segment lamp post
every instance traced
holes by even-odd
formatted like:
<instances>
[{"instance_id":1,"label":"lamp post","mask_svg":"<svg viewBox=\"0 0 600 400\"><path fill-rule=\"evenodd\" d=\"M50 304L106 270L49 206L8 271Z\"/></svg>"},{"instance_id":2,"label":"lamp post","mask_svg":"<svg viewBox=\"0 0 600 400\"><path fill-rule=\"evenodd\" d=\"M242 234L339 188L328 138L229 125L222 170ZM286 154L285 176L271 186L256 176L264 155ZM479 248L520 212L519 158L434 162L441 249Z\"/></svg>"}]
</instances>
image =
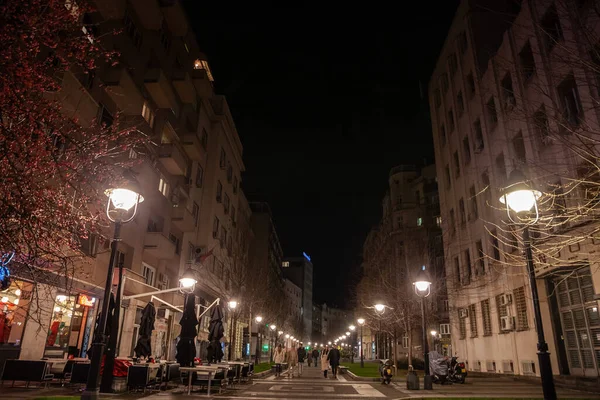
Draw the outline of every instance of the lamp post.
<instances>
[{"instance_id":1,"label":"lamp post","mask_svg":"<svg viewBox=\"0 0 600 400\"><path fill-rule=\"evenodd\" d=\"M232 312L233 314L231 320L230 337L230 341L228 353L228 360L232 362L232 347L234 346L234 342L235 316L235 308L236 310L238 304L236 300L232 300L228 302L228 307Z\"/></svg>"},{"instance_id":2,"label":"lamp post","mask_svg":"<svg viewBox=\"0 0 600 400\"><path fill-rule=\"evenodd\" d=\"M263 318L260 315L255 317L255 320L257 324L257 335L256 340L255 361L255 365L258 365L260 362L260 347L259 340L261 328L260 322L261 323Z\"/></svg>"},{"instance_id":3,"label":"lamp post","mask_svg":"<svg viewBox=\"0 0 600 400\"><path fill-rule=\"evenodd\" d=\"M276 326L275 324L271 324L269 327L271 331L271 336L270 355L270 362L273 362L273 348L275 345L275 334Z\"/></svg>"},{"instance_id":4,"label":"lamp post","mask_svg":"<svg viewBox=\"0 0 600 400\"><path fill-rule=\"evenodd\" d=\"M379 323L379 328L377 336L376 344L377 348L377 354L378 358L382 359L383 358L381 352L382 320L381 315L384 313L385 309L385 305L380 303L376 303L374 307L378 315Z\"/></svg>"},{"instance_id":5,"label":"lamp post","mask_svg":"<svg viewBox=\"0 0 600 400\"><path fill-rule=\"evenodd\" d=\"M94 337L94 342L92 345L92 357L85 390L80 397L83 399L99 399L99 381L100 369L106 346L106 328L108 317L113 279L114 266L117 254L118 243L120 240L120 233L122 224L128 223L136 216L138 204L144 201L136 182L131 181L124 185L114 188L109 188L104 192L108 197L106 212L108 219L115 224L110 257L107 273L104 295L98 327L95 333L98 337ZM108 370L104 369L112 376L112 368Z\"/></svg>"},{"instance_id":6,"label":"lamp post","mask_svg":"<svg viewBox=\"0 0 600 400\"><path fill-rule=\"evenodd\" d=\"M508 185L503 191L503 196L499 199L501 203L507 205L507 213L510 220L514 223L523 226L523 238L529 281L532 294L535 322L538 339L537 350L538 348L538 359L544 399L549 400L553 400L557 398L553 377L549 351L548 346L545 340L537 287L529 229L529 225L536 223L539 218L539 214L537 204L537 199L541 196L541 192L530 187L524 175L519 170L513 170L510 175ZM510 214L511 209L518 215L516 221ZM531 218L530 213L534 209L535 215Z\"/></svg>"},{"instance_id":7,"label":"lamp post","mask_svg":"<svg viewBox=\"0 0 600 400\"><path fill-rule=\"evenodd\" d=\"M426 319L425 298L428 297L431 291L431 281L425 269L425 266L422 267L413 283L416 293L421 299L422 328L423 334L422 338L423 340L424 368L424 390L432 390L432 380L429 369L429 360L428 356L429 350L428 339L426 329Z\"/></svg>"},{"instance_id":8,"label":"lamp post","mask_svg":"<svg viewBox=\"0 0 600 400\"><path fill-rule=\"evenodd\" d=\"M353 365L354 361L354 346L355 340L352 340L351 343L351 362ZM354 325L350 325L348 329L354 334L355 332L356 327Z\"/></svg>"},{"instance_id":9,"label":"lamp post","mask_svg":"<svg viewBox=\"0 0 600 400\"><path fill-rule=\"evenodd\" d=\"M357 322L361 329L360 332L361 339L360 342L360 354L361 364L361 368L364 368L364 354L363 349L364 345L363 338L363 327L365 323L365 319L363 318L359 318L358 317Z\"/></svg>"}]
</instances>

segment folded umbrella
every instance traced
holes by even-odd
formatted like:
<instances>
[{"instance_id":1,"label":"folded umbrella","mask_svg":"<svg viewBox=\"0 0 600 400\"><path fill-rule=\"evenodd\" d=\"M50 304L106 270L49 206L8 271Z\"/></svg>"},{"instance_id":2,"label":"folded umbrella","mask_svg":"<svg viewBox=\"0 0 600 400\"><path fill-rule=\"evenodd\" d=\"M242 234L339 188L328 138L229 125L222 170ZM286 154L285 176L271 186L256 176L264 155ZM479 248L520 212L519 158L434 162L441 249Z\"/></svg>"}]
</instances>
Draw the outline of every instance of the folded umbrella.
<instances>
[{"instance_id":1,"label":"folded umbrella","mask_svg":"<svg viewBox=\"0 0 600 400\"><path fill-rule=\"evenodd\" d=\"M136 345L134 350L137 357L149 357L151 354L151 336L154 329L154 324L156 315L156 311L154 306L152 302L149 302L143 310L142 313L142 317L140 323L139 333L139 337Z\"/></svg>"},{"instance_id":2,"label":"folded umbrella","mask_svg":"<svg viewBox=\"0 0 600 400\"><path fill-rule=\"evenodd\" d=\"M196 326L199 324L195 312L195 294L187 294L185 300L183 314L180 321L181 331L176 348L177 349L176 358L177 361L182 367L193 366L194 360L196 353L196 348L194 339L197 335Z\"/></svg>"}]
</instances>

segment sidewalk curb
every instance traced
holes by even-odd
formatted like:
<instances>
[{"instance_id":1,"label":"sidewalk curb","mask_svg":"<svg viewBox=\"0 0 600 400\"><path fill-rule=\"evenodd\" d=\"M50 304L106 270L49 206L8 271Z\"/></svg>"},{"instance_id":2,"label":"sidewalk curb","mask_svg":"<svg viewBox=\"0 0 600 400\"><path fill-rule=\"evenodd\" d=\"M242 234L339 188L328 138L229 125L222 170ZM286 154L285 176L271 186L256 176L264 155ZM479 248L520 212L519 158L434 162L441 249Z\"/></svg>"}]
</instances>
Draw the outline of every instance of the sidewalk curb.
<instances>
[{"instance_id":1,"label":"sidewalk curb","mask_svg":"<svg viewBox=\"0 0 600 400\"><path fill-rule=\"evenodd\" d=\"M345 370L344 373L349 375L352 379L352 380L370 382L379 382L381 378L377 378L363 377L358 376L349 370Z\"/></svg>"},{"instance_id":2,"label":"sidewalk curb","mask_svg":"<svg viewBox=\"0 0 600 400\"><path fill-rule=\"evenodd\" d=\"M259 373L254 374L253 377L261 379L265 377L270 376L273 372L271 370L267 370Z\"/></svg>"}]
</instances>

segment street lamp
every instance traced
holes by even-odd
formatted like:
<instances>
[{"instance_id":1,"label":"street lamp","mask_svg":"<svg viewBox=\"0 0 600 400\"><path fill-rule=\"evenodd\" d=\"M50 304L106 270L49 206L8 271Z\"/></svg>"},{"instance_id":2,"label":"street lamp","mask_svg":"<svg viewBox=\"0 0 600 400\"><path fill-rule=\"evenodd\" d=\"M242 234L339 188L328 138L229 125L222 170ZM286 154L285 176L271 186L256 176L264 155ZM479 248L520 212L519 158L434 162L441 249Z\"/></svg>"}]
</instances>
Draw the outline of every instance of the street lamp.
<instances>
[{"instance_id":1,"label":"street lamp","mask_svg":"<svg viewBox=\"0 0 600 400\"><path fill-rule=\"evenodd\" d=\"M234 340L235 318L235 314L234 312L231 321L230 336L229 340L228 359L230 362L232 359L232 349L234 344ZM239 304L236 300L230 300L228 303L228 307L233 313Z\"/></svg>"},{"instance_id":2,"label":"street lamp","mask_svg":"<svg viewBox=\"0 0 600 400\"><path fill-rule=\"evenodd\" d=\"M361 337L360 348L361 368L364 368L364 358L363 349L364 345L363 338L363 327L365 323L365 319L363 318L358 318L357 321L358 324L361 328L361 334L360 332Z\"/></svg>"},{"instance_id":3,"label":"street lamp","mask_svg":"<svg viewBox=\"0 0 600 400\"><path fill-rule=\"evenodd\" d=\"M377 347L377 355L380 359L383 358L381 353L382 331L382 319L381 317L384 312L386 307L383 303L378 303L374 305L374 307L378 315L379 323L379 329L378 331L376 343Z\"/></svg>"},{"instance_id":4,"label":"street lamp","mask_svg":"<svg viewBox=\"0 0 600 400\"><path fill-rule=\"evenodd\" d=\"M508 184L499 200L503 204L507 205L507 213L510 220L515 223L523 226L523 238L529 281L532 294L535 321L538 340L537 348L538 350L538 359L542 384L544 399L548 399L553 400L557 398L553 377L550 356L545 338L544 333L535 274L529 229L529 225L534 224L539 220L539 214L537 201L541 195L541 192L530 187L524 175L518 170L514 170L510 173ZM513 219L509 210L513 210L517 215L517 220ZM532 210L536 211L534 216L529 215Z\"/></svg>"},{"instance_id":5,"label":"street lamp","mask_svg":"<svg viewBox=\"0 0 600 400\"><path fill-rule=\"evenodd\" d=\"M425 299L431 292L431 281L425 269L425 266L422 267L413 283L416 293L421 299L422 326L423 332L423 341L424 363L424 390L432 390L432 380L429 369L429 352L428 339L426 329Z\"/></svg>"},{"instance_id":6,"label":"street lamp","mask_svg":"<svg viewBox=\"0 0 600 400\"><path fill-rule=\"evenodd\" d=\"M237 301L233 300L232 300L228 302L228 306L231 310L235 310L236 309L238 304Z\"/></svg>"},{"instance_id":7,"label":"street lamp","mask_svg":"<svg viewBox=\"0 0 600 400\"><path fill-rule=\"evenodd\" d=\"M275 335L276 325L274 324L269 325L269 327L271 331L271 335L270 354L270 362L273 362L273 348L275 347L276 343L276 339Z\"/></svg>"},{"instance_id":8,"label":"street lamp","mask_svg":"<svg viewBox=\"0 0 600 400\"><path fill-rule=\"evenodd\" d=\"M182 292L193 293L195 288L195 285L197 282L194 271L190 268L188 268L179 280L180 291Z\"/></svg>"},{"instance_id":9,"label":"street lamp","mask_svg":"<svg viewBox=\"0 0 600 400\"><path fill-rule=\"evenodd\" d=\"M255 351L255 363L257 366L260 362L260 353L261 353L259 341L261 327L260 323L262 322L263 318L262 316L258 315L255 318L257 325L256 348ZM250 339L251 337L251 332L250 334Z\"/></svg>"},{"instance_id":10,"label":"street lamp","mask_svg":"<svg viewBox=\"0 0 600 400\"><path fill-rule=\"evenodd\" d=\"M106 212L107 217L115 225L110 257L99 323L96 333L99 337L95 337L91 352L92 357L85 390L81 395L81 399L98 399L100 391L99 382L100 368L107 343L105 334L108 317L113 279L114 267L117 256L117 248L120 241L121 225L132 221L136 214L138 206L144 199L140 192L139 185L132 179L122 185L108 189L104 192L108 197ZM114 348L116 344L116 337L109 343L110 354L107 354L107 360L114 366ZM105 374L112 377L113 369L106 365ZM113 319L120 309L120 305L113 311ZM122 274L122 264L119 268L120 278ZM120 295L118 290L117 295L117 301L120 301ZM109 386L108 391L112 390Z\"/></svg>"}]
</instances>

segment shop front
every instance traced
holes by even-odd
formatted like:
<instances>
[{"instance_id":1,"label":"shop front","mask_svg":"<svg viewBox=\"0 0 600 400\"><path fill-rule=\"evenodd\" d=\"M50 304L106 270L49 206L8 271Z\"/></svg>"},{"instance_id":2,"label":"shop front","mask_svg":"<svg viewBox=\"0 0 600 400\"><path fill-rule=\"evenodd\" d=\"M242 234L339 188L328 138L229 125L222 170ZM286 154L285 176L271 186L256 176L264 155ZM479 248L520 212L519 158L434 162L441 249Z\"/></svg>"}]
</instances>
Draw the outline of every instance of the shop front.
<instances>
[{"instance_id":1,"label":"shop front","mask_svg":"<svg viewBox=\"0 0 600 400\"><path fill-rule=\"evenodd\" d=\"M10 285L6 290L0 291L0 375L1 375L5 360L19 357L21 350L23 335L27 319L32 294L33 284L25 281L17 280L13 280Z\"/></svg>"}]
</instances>

